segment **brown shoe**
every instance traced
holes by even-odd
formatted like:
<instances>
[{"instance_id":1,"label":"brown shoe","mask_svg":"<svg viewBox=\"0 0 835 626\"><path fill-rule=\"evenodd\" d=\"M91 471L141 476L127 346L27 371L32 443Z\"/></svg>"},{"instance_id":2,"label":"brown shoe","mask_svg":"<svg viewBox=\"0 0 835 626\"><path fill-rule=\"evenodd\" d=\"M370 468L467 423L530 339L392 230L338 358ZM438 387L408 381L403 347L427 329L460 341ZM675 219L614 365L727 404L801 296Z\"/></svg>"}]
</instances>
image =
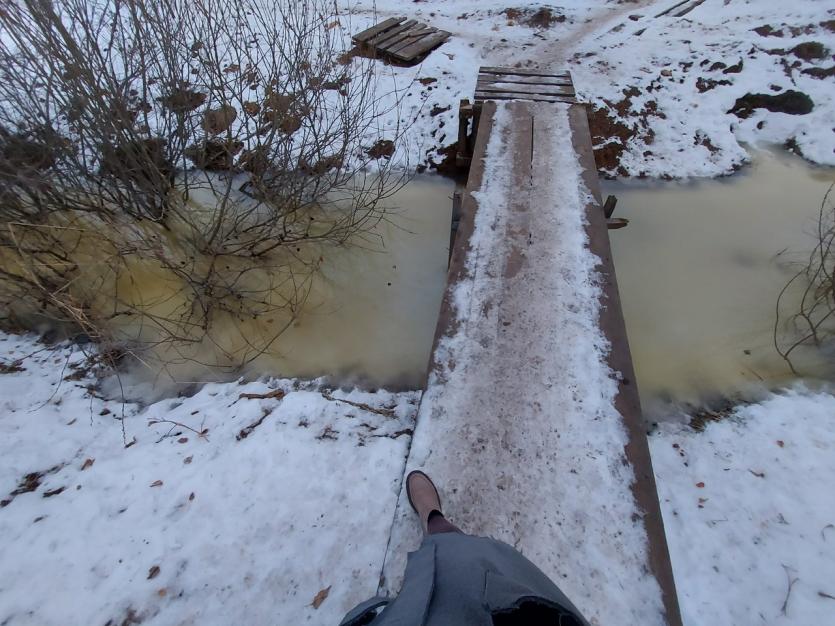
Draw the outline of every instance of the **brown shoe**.
<instances>
[{"instance_id":1,"label":"brown shoe","mask_svg":"<svg viewBox=\"0 0 835 626\"><path fill-rule=\"evenodd\" d=\"M430 478L424 473L418 470L414 470L408 474L406 481L406 486L407 496L410 504L419 517L424 533L428 533L428 519L430 514L434 511L442 512L440 500L437 490Z\"/></svg>"}]
</instances>

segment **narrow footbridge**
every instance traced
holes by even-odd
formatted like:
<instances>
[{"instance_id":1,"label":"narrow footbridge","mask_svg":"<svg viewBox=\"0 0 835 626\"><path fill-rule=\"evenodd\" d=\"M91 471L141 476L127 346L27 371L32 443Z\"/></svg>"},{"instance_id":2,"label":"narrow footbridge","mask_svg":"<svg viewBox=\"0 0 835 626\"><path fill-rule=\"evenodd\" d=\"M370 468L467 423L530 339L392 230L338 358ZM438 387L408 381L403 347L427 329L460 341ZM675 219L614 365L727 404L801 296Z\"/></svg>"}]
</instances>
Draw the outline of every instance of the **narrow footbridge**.
<instances>
[{"instance_id":1,"label":"narrow footbridge","mask_svg":"<svg viewBox=\"0 0 835 626\"><path fill-rule=\"evenodd\" d=\"M467 532L495 537L515 546L556 581L593 624L681 625L681 620L619 298L585 108L576 101L569 73L482 67L472 108L465 106L462 114L472 117L473 133L462 132L460 156L471 162L431 364L406 470L422 468L440 484L446 514ZM406 553L419 545L420 531L404 494L400 494L380 586L395 594L402 579Z\"/></svg>"}]
</instances>

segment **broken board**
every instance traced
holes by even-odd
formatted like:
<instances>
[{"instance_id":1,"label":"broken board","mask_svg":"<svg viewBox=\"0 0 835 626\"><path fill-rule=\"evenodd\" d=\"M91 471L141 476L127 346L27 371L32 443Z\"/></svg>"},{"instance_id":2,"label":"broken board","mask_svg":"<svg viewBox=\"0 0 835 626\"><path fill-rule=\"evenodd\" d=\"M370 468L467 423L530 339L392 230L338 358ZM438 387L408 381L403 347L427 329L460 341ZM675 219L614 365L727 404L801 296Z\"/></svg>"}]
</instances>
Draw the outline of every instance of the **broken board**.
<instances>
[{"instance_id":1,"label":"broken board","mask_svg":"<svg viewBox=\"0 0 835 626\"><path fill-rule=\"evenodd\" d=\"M447 31L440 30L406 17L393 17L377 24L357 34L352 37L353 42L360 47L374 50L378 55L389 58L402 63L414 63L420 60L430 52L445 42L452 35Z\"/></svg>"}]
</instances>

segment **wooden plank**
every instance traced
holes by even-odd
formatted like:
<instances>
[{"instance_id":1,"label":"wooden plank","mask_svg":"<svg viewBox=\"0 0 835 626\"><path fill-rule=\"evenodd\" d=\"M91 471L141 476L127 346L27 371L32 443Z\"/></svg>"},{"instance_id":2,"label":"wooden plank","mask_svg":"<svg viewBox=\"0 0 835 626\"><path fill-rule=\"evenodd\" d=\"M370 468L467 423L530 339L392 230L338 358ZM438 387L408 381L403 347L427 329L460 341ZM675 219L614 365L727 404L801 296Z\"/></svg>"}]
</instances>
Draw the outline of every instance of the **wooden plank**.
<instances>
[{"instance_id":1,"label":"wooden plank","mask_svg":"<svg viewBox=\"0 0 835 626\"><path fill-rule=\"evenodd\" d=\"M481 74L477 77L479 82L490 83L500 82L509 83L542 85L551 85L572 86L574 82L569 78L558 78L514 75L506 74Z\"/></svg>"},{"instance_id":2,"label":"wooden plank","mask_svg":"<svg viewBox=\"0 0 835 626\"><path fill-rule=\"evenodd\" d=\"M423 27L423 29L408 33L406 37L395 43L386 45L385 50L387 53L392 54L401 50L417 42L422 38L431 34L437 32L437 28Z\"/></svg>"},{"instance_id":3,"label":"wooden plank","mask_svg":"<svg viewBox=\"0 0 835 626\"><path fill-rule=\"evenodd\" d=\"M394 17L388 19L361 32L353 36L352 39L356 42L363 43L368 39L375 36L379 33L398 24L406 19L406 17Z\"/></svg>"},{"instance_id":4,"label":"wooden plank","mask_svg":"<svg viewBox=\"0 0 835 626\"><path fill-rule=\"evenodd\" d=\"M569 96L552 96L532 94L522 94L496 93L476 91L475 96L476 101L505 100L521 100L542 102L565 103L577 103L576 98Z\"/></svg>"},{"instance_id":5,"label":"wooden plank","mask_svg":"<svg viewBox=\"0 0 835 626\"><path fill-rule=\"evenodd\" d=\"M540 95L574 96L575 92L573 87L569 86L541 85L529 85L500 83L486 84L478 82L476 88L477 91L488 93L531 94Z\"/></svg>"},{"instance_id":6,"label":"wooden plank","mask_svg":"<svg viewBox=\"0 0 835 626\"><path fill-rule=\"evenodd\" d=\"M446 31L439 31L393 54L395 58L405 61L409 61L417 57L422 54L427 52L440 45L452 35Z\"/></svg>"},{"instance_id":7,"label":"wooden plank","mask_svg":"<svg viewBox=\"0 0 835 626\"><path fill-rule=\"evenodd\" d=\"M484 102L483 119L462 204L462 215L431 359L433 372L420 406L412 449L406 469L423 468L444 487L445 504L467 532L499 538L513 545L557 581L576 551L576 543L565 542L561 520L583 515L582 529L591 545L612 561L612 572L573 569L570 594L591 623L617 623L608 614L626 615L628 621L655 626L681 626L646 442L611 261L585 107L515 102ZM608 366L622 374L614 404L621 417L608 411L605 418L583 406L583 396L598 398L599 393L579 374L564 367L560 352L577 350L577 342L563 341L550 330L561 326L558 310L569 300L586 298L569 290L569 282L541 280L562 270L553 250L585 248L562 234L567 217L588 225L589 246L601 260L604 285L600 298L601 330L611 342ZM614 515L603 509L590 516L581 491L561 488L562 480L543 480L571 454L573 470L586 477L579 484L598 484L607 471L618 473L625 452L635 475L634 493L638 504L632 517ZM402 486L380 584L390 594L399 588L408 550L419 543L420 531ZM588 456L574 453L571 433L584 432L591 420L610 419L618 429L618 439L594 443ZM648 548L631 555L622 549L623 535L634 532L648 544ZM551 386L572 388L575 398L557 405L552 399ZM484 288L466 290L467 302L462 302L460 284L478 275ZM493 184L489 194L477 194L497 171L505 175L507 184ZM622 593L596 598L602 579L604 588L618 588ZM582 209L561 196L583 197ZM622 481L623 498L629 498L630 480ZM641 583L654 574L661 588ZM476 221L485 234L473 240ZM581 168L558 166L577 159ZM487 141L492 133L501 133L501 142ZM528 490L533 483L541 487L533 496ZM629 431L629 440L620 440L622 430ZM555 175L562 180L558 189L553 183Z\"/></svg>"},{"instance_id":8,"label":"wooden plank","mask_svg":"<svg viewBox=\"0 0 835 626\"><path fill-rule=\"evenodd\" d=\"M387 41L391 40L401 33L402 33L419 23L415 20L409 20L395 27L382 32L370 40L366 41L366 45L380 47Z\"/></svg>"},{"instance_id":9,"label":"wooden plank","mask_svg":"<svg viewBox=\"0 0 835 626\"><path fill-rule=\"evenodd\" d=\"M566 71L558 72L549 72L544 70L513 68L491 67L481 67L479 71L481 73L492 74L509 74L525 76L536 76L558 78L570 77L570 72Z\"/></svg>"},{"instance_id":10,"label":"wooden plank","mask_svg":"<svg viewBox=\"0 0 835 626\"><path fill-rule=\"evenodd\" d=\"M571 141L583 172L585 187L592 193L598 204L590 203L586 208L588 247L600 260L599 270L602 292L599 324L610 344L608 359L612 371L620 372L615 407L622 416L628 436L628 442L624 449L627 458L635 473L632 490L635 500L644 513L639 523L644 526L648 540L649 569L661 588L667 623L671 626L682 626L682 620L658 497L642 412L619 294L614 264L604 215L599 209L601 195L592 146L587 114L585 107L573 106L568 111L571 130Z\"/></svg>"}]
</instances>

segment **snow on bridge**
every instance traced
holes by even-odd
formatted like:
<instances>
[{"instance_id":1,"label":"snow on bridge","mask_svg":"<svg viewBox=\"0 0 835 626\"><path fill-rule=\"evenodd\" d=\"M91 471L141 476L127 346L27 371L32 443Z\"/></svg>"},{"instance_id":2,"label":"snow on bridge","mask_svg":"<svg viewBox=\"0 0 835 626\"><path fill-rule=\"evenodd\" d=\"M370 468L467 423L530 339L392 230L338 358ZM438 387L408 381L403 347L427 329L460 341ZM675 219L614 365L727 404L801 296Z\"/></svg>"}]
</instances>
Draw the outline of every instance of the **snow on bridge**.
<instances>
[{"instance_id":1,"label":"snow on bridge","mask_svg":"<svg viewBox=\"0 0 835 626\"><path fill-rule=\"evenodd\" d=\"M680 625L679 611L619 300L584 106L570 102L484 101L459 232L438 328L427 388L422 400L406 469L423 468L439 485L446 514L467 532L495 537L514 545L557 582L593 624ZM384 568L383 591L397 593L408 552L419 546L419 524L401 491Z\"/></svg>"}]
</instances>

